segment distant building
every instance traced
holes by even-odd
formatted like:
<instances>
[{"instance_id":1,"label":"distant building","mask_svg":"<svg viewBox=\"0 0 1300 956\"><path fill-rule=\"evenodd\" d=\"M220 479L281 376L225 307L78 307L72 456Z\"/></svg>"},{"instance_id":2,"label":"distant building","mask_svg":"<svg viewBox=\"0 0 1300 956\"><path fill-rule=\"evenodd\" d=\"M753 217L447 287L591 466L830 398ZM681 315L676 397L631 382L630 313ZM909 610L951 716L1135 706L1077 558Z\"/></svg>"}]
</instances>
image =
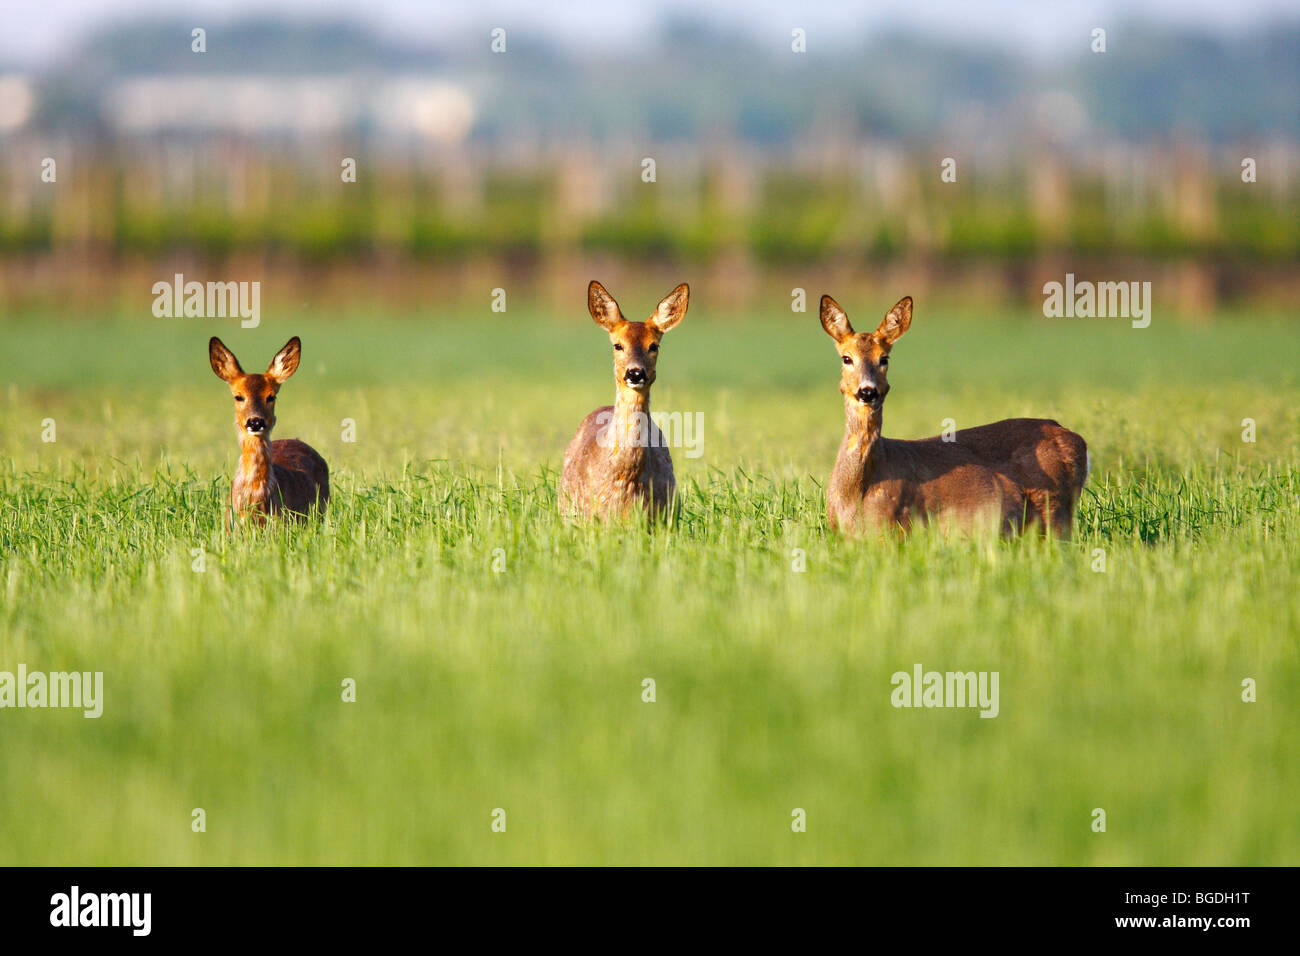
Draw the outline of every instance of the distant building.
<instances>
[{"instance_id":1,"label":"distant building","mask_svg":"<svg viewBox=\"0 0 1300 956\"><path fill-rule=\"evenodd\" d=\"M475 109L469 93L453 83L420 77L373 80L346 75L293 77L240 75L232 76L158 76L117 80L103 96L102 113L105 122L120 135L139 135L167 131L197 134L231 133L249 136L283 136L309 138L365 129L387 137L456 145L464 140L473 124Z\"/></svg>"},{"instance_id":2,"label":"distant building","mask_svg":"<svg viewBox=\"0 0 1300 956\"><path fill-rule=\"evenodd\" d=\"M35 104L35 94L31 82L25 77L18 75L0 75L0 134L8 133L22 128L32 116Z\"/></svg>"}]
</instances>

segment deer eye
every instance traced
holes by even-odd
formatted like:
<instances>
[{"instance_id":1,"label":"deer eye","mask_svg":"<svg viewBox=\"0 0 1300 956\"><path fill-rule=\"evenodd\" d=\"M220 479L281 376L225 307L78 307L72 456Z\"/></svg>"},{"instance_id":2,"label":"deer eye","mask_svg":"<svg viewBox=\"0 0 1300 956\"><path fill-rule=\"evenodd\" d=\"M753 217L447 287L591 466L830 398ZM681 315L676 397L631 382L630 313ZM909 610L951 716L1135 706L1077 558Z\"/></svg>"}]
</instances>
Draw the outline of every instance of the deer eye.
<instances>
[{"instance_id":1,"label":"deer eye","mask_svg":"<svg viewBox=\"0 0 1300 956\"><path fill-rule=\"evenodd\" d=\"M888 363L889 361L888 356L883 356L879 362L880 368L884 369L888 367Z\"/></svg>"},{"instance_id":2,"label":"deer eye","mask_svg":"<svg viewBox=\"0 0 1300 956\"><path fill-rule=\"evenodd\" d=\"M275 400L275 395L270 395L265 399L269 403L273 403Z\"/></svg>"},{"instance_id":3,"label":"deer eye","mask_svg":"<svg viewBox=\"0 0 1300 956\"><path fill-rule=\"evenodd\" d=\"M616 343L613 348L617 351L623 351L624 349L623 344Z\"/></svg>"},{"instance_id":4,"label":"deer eye","mask_svg":"<svg viewBox=\"0 0 1300 956\"><path fill-rule=\"evenodd\" d=\"M657 353L660 347L656 344L651 344L647 350L652 353Z\"/></svg>"},{"instance_id":5,"label":"deer eye","mask_svg":"<svg viewBox=\"0 0 1300 956\"><path fill-rule=\"evenodd\" d=\"M849 355L842 356L843 364L847 365L851 365L853 360Z\"/></svg>"},{"instance_id":6,"label":"deer eye","mask_svg":"<svg viewBox=\"0 0 1300 956\"><path fill-rule=\"evenodd\" d=\"M236 395L235 398L236 401L241 403L245 401L245 400L244 396L240 395Z\"/></svg>"}]
</instances>

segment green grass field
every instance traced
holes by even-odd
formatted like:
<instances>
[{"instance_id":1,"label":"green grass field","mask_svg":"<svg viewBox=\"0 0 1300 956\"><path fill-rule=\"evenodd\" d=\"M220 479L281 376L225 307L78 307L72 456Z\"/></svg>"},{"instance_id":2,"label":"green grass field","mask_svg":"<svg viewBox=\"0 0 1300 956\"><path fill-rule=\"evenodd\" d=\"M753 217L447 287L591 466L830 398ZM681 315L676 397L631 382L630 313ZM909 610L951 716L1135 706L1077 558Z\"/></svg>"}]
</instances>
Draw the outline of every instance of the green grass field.
<instances>
[{"instance_id":1,"label":"green grass field","mask_svg":"<svg viewBox=\"0 0 1300 956\"><path fill-rule=\"evenodd\" d=\"M104 715L96 721L71 710L0 709L0 862L11 864L1299 864L1300 595L1300 323L1241 315L1132 330L1125 321L934 314L919 304L911 332L895 347L884 433L909 438L1019 415L1054 417L1088 439L1094 464L1073 542L911 539L903 543L845 542L827 534L822 491L843 427L835 353L813 314L720 318L701 301L665 342L652 407L704 413L703 456L674 455L684 506L676 528L567 526L556 517L555 489L562 450L582 416L613 395L608 345L586 315L267 316L255 331L225 321L25 315L0 323L0 669L103 671ZM303 437L330 461L335 496L322 525L228 533L222 519L237 452L229 393L207 366L206 339L215 332L257 371L292 333L303 336L304 363L282 392L276 437ZM891 707L891 673L925 669L999 672L1001 713ZM883 302L844 304L863 327L884 312ZM807 833L791 832L793 809L807 811ZM1093 808L1106 809L1107 832L1092 832ZM1257 681L1258 701L1242 702L1243 679ZM191 831L191 810L202 807L207 832ZM506 832L491 831L493 809L506 810ZM356 703L341 700L344 678L356 680ZM1242 442L1244 418L1256 421L1257 442ZM656 702L642 702L643 679L656 681ZM342 420L356 421L356 442L342 441Z\"/></svg>"}]
</instances>

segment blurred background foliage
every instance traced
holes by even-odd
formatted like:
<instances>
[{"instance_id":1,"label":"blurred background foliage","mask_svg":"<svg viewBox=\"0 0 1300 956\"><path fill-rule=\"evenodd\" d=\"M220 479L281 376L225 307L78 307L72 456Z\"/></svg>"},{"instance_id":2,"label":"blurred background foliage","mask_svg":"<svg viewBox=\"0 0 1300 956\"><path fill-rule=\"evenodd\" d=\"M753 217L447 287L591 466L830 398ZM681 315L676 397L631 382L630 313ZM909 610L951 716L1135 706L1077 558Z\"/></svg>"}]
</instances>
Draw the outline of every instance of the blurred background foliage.
<instances>
[{"instance_id":1,"label":"blurred background foliage","mask_svg":"<svg viewBox=\"0 0 1300 956\"><path fill-rule=\"evenodd\" d=\"M574 282L592 268L713 273L741 308L766 277L789 290L784 271L856 277L897 269L927 292L1025 302L1036 299L1043 281L1071 270L1125 279L1166 278L1182 311L1202 313L1225 300L1290 302L1300 287L1300 23L1281 21L1225 36L1157 21L1114 24L1105 54L1092 53L1085 35L1064 56L899 30L809 40L809 53L794 54L788 36L759 35L702 18L665 13L656 33L635 49L569 46L516 30L503 56L489 51L489 32L437 42L382 34L359 22L255 17L212 26L202 55L192 52L189 22L149 19L99 26L66 54L35 70L0 72L0 304L59 299L70 290L134 302L137 292L110 289L174 267L244 278L287 276L297 296L316 272L403 272L455 289L468 261L515 282ZM356 182L343 182L344 159L356 160ZM955 161L955 183L940 179L945 158ZM1242 162L1254 160L1257 182L1243 182ZM56 162L56 183L40 175L47 158ZM405 282L365 293L382 299Z\"/></svg>"}]
</instances>

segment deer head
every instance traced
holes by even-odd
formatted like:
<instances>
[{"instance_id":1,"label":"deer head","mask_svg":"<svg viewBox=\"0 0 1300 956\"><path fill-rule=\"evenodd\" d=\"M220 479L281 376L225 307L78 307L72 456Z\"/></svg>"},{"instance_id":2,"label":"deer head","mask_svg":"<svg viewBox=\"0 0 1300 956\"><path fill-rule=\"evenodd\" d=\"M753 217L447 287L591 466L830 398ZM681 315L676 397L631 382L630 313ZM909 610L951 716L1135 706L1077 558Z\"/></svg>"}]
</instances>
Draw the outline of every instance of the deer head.
<instances>
[{"instance_id":1,"label":"deer head","mask_svg":"<svg viewBox=\"0 0 1300 956\"><path fill-rule=\"evenodd\" d=\"M301 350L299 337L294 336L273 358L264 374L245 374L233 354L217 337L211 338L209 345L210 362L214 373L229 385L235 404L235 424L242 437L255 437L269 441L271 431L275 423L275 408L276 396L283 382L291 376L299 365Z\"/></svg>"},{"instance_id":2,"label":"deer head","mask_svg":"<svg viewBox=\"0 0 1300 956\"><path fill-rule=\"evenodd\" d=\"M595 322L607 331L614 353L614 371L616 383L621 394L626 390L639 396L646 396L655 380L660 343L665 332L679 324L688 308L689 288L685 283L678 286L661 301L654 312L643 322L629 322L623 316L617 303L599 282L593 280L589 286L589 310Z\"/></svg>"},{"instance_id":3,"label":"deer head","mask_svg":"<svg viewBox=\"0 0 1300 956\"><path fill-rule=\"evenodd\" d=\"M904 297L888 312L876 330L870 333L856 333L845 313L830 295L824 295L821 300L820 315L822 326L835 342L842 363L840 391L849 399L876 411L880 409L889 389L887 375L890 351L893 345L909 328L912 314L912 298Z\"/></svg>"}]
</instances>

